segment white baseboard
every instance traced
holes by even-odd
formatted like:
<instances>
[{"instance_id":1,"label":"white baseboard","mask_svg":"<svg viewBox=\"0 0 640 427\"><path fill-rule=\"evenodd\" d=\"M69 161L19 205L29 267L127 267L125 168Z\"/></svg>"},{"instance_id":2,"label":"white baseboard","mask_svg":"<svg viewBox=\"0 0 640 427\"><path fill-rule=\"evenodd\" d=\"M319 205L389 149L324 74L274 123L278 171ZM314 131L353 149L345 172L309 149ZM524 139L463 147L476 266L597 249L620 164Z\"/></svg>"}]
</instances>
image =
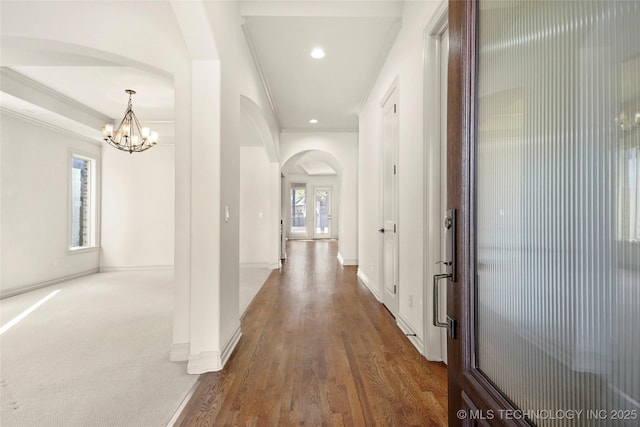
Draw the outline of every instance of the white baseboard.
<instances>
[{"instance_id":1,"label":"white baseboard","mask_svg":"<svg viewBox=\"0 0 640 427\"><path fill-rule=\"evenodd\" d=\"M338 252L337 257L340 264L344 266L351 266L358 265L357 260L358 259L345 259L342 255L342 254Z\"/></svg>"},{"instance_id":2,"label":"white baseboard","mask_svg":"<svg viewBox=\"0 0 640 427\"><path fill-rule=\"evenodd\" d=\"M64 276L49 280L35 283L5 290L0 291L0 299L8 298L14 296L39 289L56 284L66 281L98 273L99 269L96 268L88 270L82 272Z\"/></svg>"},{"instance_id":3,"label":"white baseboard","mask_svg":"<svg viewBox=\"0 0 640 427\"><path fill-rule=\"evenodd\" d=\"M280 269L282 266L282 262L283 261L279 260L275 263L270 263L268 266L269 270L271 270Z\"/></svg>"},{"instance_id":4,"label":"white baseboard","mask_svg":"<svg viewBox=\"0 0 640 427\"><path fill-rule=\"evenodd\" d=\"M175 266L171 265L153 265L149 266L127 266L123 267L109 266L100 266L100 273L115 272L127 272L140 271L163 270L173 270Z\"/></svg>"},{"instance_id":5,"label":"white baseboard","mask_svg":"<svg viewBox=\"0 0 640 427\"><path fill-rule=\"evenodd\" d=\"M224 347L222 351L212 351L202 352L198 354L189 354L188 358L187 369L187 374L202 374L206 372L214 372L222 370L236 347L242 335L240 324L231 336L231 337Z\"/></svg>"},{"instance_id":6,"label":"white baseboard","mask_svg":"<svg viewBox=\"0 0 640 427\"><path fill-rule=\"evenodd\" d=\"M240 268L247 268L266 269L270 270L279 269L281 266L281 262L282 261L278 260L276 262L254 263L240 263Z\"/></svg>"},{"instance_id":7,"label":"white baseboard","mask_svg":"<svg viewBox=\"0 0 640 427\"><path fill-rule=\"evenodd\" d=\"M307 234L298 234L294 235L291 235L287 237L287 240L310 240L311 238L312 237Z\"/></svg>"},{"instance_id":8,"label":"white baseboard","mask_svg":"<svg viewBox=\"0 0 640 427\"><path fill-rule=\"evenodd\" d=\"M232 336L223 349L221 357L221 363L224 368L231 355L235 349L238 343L242 336L242 330L239 324L237 328L234 332Z\"/></svg>"},{"instance_id":9,"label":"white baseboard","mask_svg":"<svg viewBox=\"0 0 640 427\"><path fill-rule=\"evenodd\" d=\"M183 362L188 360L189 355L190 343L175 343L171 345L170 354L169 359L173 362Z\"/></svg>"},{"instance_id":10,"label":"white baseboard","mask_svg":"<svg viewBox=\"0 0 640 427\"><path fill-rule=\"evenodd\" d=\"M191 354L188 356L187 371L188 374L202 374L208 372L220 371L223 367L221 362L220 351L207 351L196 354Z\"/></svg>"},{"instance_id":11,"label":"white baseboard","mask_svg":"<svg viewBox=\"0 0 640 427\"><path fill-rule=\"evenodd\" d=\"M269 269L270 264L266 262L262 263L240 263L239 266L241 268L248 268L265 269Z\"/></svg>"},{"instance_id":12,"label":"white baseboard","mask_svg":"<svg viewBox=\"0 0 640 427\"><path fill-rule=\"evenodd\" d=\"M407 320L403 318L402 314L398 314L396 318L396 322L401 331L403 331L409 340L422 356L424 353L424 345L422 337L417 336L416 332Z\"/></svg>"},{"instance_id":13,"label":"white baseboard","mask_svg":"<svg viewBox=\"0 0 640 427\"><path fill-rule=\"evenodd\" d=\"M381 301L381 297L379 291L373 287L369 279L363 271L359 268L357 272L357 276L370 291L378 301Z\"/></svg>"}]
</instances>

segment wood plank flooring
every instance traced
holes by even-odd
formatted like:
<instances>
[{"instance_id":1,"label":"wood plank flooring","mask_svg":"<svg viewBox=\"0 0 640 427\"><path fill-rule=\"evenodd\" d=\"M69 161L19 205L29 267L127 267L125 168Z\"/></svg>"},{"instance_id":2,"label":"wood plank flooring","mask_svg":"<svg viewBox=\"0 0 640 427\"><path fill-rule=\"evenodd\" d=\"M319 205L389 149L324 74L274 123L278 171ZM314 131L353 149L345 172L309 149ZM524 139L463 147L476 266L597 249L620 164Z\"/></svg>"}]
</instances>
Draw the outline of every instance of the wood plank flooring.
<instances>
[{"instance_id":1,"label":"wood plank flooring","mask_svg":"<svg viewBox=\"0 0 640 427\"><path fill-rule=\"evenodd\" d=\"M409 426L442 426L447 424L447 392L446 367L440 363L429 362L420 355L396 325L392 316L356 278L356 267L341 267L337 261L337 241L288 241L288 258L280 271L274 271L252 302L242 320L243 337L223 371L204 374L194 394L177 421L178 426L318 425L329 426L369 426L386 425Z\"/></svg>"}]
</instances>

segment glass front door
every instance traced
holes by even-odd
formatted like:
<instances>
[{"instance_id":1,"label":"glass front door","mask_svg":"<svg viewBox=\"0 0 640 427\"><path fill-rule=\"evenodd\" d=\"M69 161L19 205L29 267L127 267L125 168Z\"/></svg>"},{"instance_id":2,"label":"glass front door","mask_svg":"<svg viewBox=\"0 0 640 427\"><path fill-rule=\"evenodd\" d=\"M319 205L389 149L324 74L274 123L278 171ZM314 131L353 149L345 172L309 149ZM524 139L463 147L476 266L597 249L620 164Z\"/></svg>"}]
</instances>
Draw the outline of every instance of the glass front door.
<instances>
[{"instance_id":1,"label":"glass front door","mask_svg":"<svg viewBox=\"0 0 640 427\"><path fill-rule=\"evenodd\" d=\"M640 5L637 1L592 1L586 2L481 0L477 2L450 2L450 31L468 50L450 56L450 82L463 82L450 90L450 145L448 164L450 183L448 207L459 209L458 281L449 285L452 302L448 312L459 326L449 341L450 357L450 425L496 423L540 425L638 425L640 416L640 247L638 237L638 152L640 145Z\"/></svg>"},{"instance_id":2,"label":"glass front door","mask_svg":"<svg viewBox=\"0 0 640 427\"><path fill-rule=\"evenodd\" d=\"M329 188L316 188L314 194L314 211L315 217L314 238L331 238L331 221L332 217L331 212L331 192Z\"/></svg>"}]
</instances>

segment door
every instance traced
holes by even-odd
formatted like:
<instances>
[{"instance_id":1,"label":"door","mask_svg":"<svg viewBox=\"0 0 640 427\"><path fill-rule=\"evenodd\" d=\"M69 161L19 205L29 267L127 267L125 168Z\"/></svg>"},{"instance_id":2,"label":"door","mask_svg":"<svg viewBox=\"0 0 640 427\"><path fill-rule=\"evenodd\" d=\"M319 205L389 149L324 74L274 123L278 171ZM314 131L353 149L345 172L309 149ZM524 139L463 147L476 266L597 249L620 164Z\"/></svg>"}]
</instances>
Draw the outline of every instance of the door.
<instances>
[{"instance_id":1,"label":"door","mask_svg":"<svg viewBox=\"0 0 640 427\"><path fill-rule=\"evenodd\" d=\"M447 282L447 315L455 321L455 334L448 338L449 425L638 425L640 417L640 336L637 331L640 318L640 245L637 236L640 151L640 2L479 1L450 2L449 24L450 36L448 131L448 207L457 210L456 256L456 280Z\"/></svg>"},{"instance_id":2,"label":"door","mask_svg":"<svg viewBox=\"0 0 640 427\"><path fill-rule=\"evenodd\" d=\"M291 183L290 186L289 209L290 215L290 223L289 238L308 238L307 229L307 191L306 184L302 183Z\"/></svg>"},{"instance_id":3,"label":"door","mask_svg":"<svg viewBox=\"0 0 640 427\"><path fill-rule=\"evenodd\" d=\"M320 188L315 188L314 193L314 239L331 238L331 224L332 220L331 201L331 189L327 187Z\"/></svg>"},{"instance_id":4,"label":"door","mask_svg":"<svg viewBox=\"0 0 640 427\"><path fill-rule=\"evenodd\" d=\"M447 79L449 44L449 33L446 29L441 36L440 66L441 72L440 87L440 104L442 113L440 123L440 159L441 163L440 176L440 219L446 218L447 198L447 116L446 112L447 106ZM440 242L440 256L439 260L446 260L446 231L444 227L441 227ZM447 335L443 329L440 336L442 351L442 358L443 362L447 363ZM440 301L437 301L440 307L446 307L446 292L440 292ZM446 273L446 269L442 268L440 274Z\"/></svg>"},{"instance_id":5,"label":"door","mask_svg":"<svg viewBox=\"0 0 640 427\"><path fill-rule=\"evenodd\" d=\"M382 186L383 192L382 197L383 227L379 230L382 235L382 264L383 303L395 318L399 305L398 294L398 224L397 219L398 215L397 188L398 169L397 164L398 136L397 90L394 86L382 106Z\"/></svg>"},{"instance_id":6,"label":"door","mask_svg":"<svg viewBox=\"0 0 640 427\"><path fill-rule=\"evenodd\" d=\"M437 323L445 320L444 311L446 307L446 292L444 292L444 281L435 284L439 289L434 288L433 275L446 273L446 266L441 262L445 260L445 230L443 225L447 204L447 81L448 55L448 4L443 2L432 17L425 36L425 77L424 81L425 101L425 184L426 191L425 217L425 230L429 230L429 238L425 240L425 259L424 268L426 281L423 311L424 315L424 355L429 360L446 362L446 349L447 343L446 330L436 327ZM440 290L438 304L434 306L435 293ZM434 321L434 314L438 317Z\"/></svg>"}]
</instances>

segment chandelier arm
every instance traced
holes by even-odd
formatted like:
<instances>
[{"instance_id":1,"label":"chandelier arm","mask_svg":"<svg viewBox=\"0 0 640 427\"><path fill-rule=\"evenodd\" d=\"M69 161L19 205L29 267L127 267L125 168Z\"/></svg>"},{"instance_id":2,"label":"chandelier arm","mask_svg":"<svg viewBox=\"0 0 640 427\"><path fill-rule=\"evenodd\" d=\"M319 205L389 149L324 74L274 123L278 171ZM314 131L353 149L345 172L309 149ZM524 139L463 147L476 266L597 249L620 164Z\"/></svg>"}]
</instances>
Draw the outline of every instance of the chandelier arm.
<instances>
[{"instance_id":1,"label":"chandelier arm","mask_svg":"<svg viewBox=\"0 0 640 427\"><path fill-rule=\"evenodd\" d=\"M128 108L126 109L123 117L119 124L118 129L117 127L116 132L121 130L122 126L127 119L127 117L129 113L129 111L132 111L130 107L126 107Z\"/></svg>"},{"instance_id":2,"label":"chandelier arm","mask_svg":"<svg viewBox=\"0 0 640 427\"><path fill-rule=\"evenodd\" d=\"M132 121L134 121L140 137L141 142L142 141L146 141L146 139L143 139L142 134L142 127L140 123L137 118L137 117L133 111L132 112Z\"/></svg>"}]
</instances>

